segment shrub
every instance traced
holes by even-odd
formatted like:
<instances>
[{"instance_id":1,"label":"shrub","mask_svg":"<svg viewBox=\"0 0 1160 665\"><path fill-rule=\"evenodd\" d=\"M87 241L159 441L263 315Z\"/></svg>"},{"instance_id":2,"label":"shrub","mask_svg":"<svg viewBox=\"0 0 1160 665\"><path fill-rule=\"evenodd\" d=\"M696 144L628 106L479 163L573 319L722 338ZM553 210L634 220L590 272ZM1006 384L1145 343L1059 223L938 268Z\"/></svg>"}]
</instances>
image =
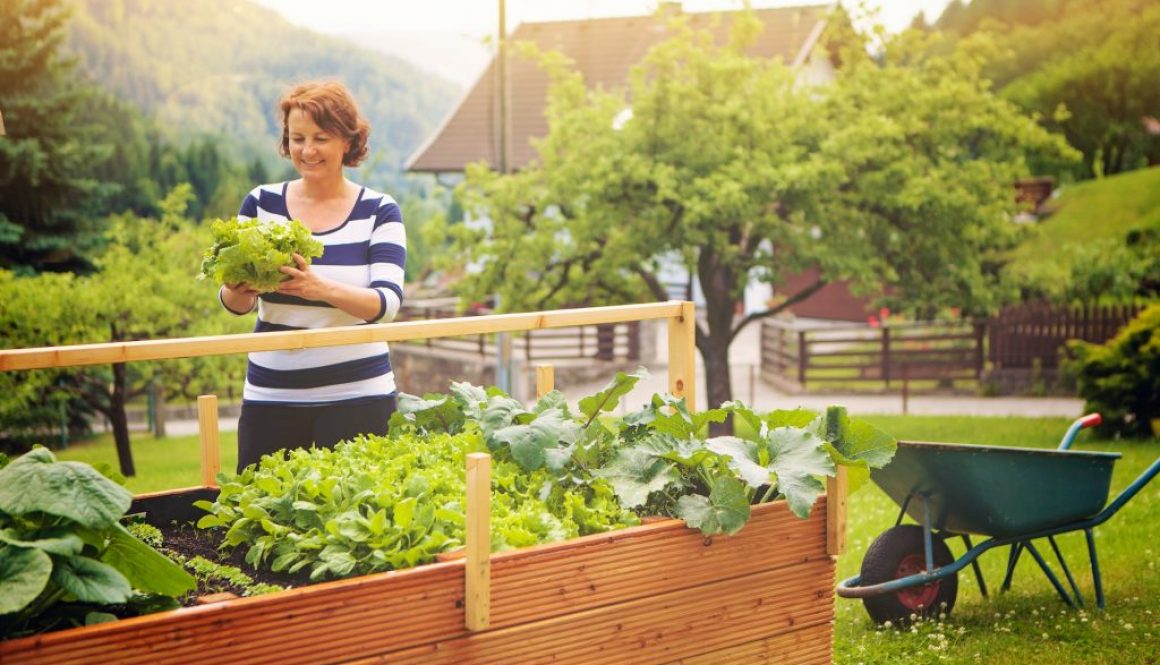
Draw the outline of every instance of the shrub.
<instances>
[{"instance_id":1,"label":"shrub","mask_svg":"<svg viewBox=\"0 0 1160 665\"><path fill-rule=\"evenodd\" d=\"M1113 338L1103 346L1075 340L1069 342L1062 366L1064 371L1075 379L1079 396L1086 400L1085 411L1099 411L1103 416L1103 423L1098 431L1103 436L1151 436L1151 419L1160 418L1160 305L1153 305L1142 312Z\"/></svg>"}]
</instances>

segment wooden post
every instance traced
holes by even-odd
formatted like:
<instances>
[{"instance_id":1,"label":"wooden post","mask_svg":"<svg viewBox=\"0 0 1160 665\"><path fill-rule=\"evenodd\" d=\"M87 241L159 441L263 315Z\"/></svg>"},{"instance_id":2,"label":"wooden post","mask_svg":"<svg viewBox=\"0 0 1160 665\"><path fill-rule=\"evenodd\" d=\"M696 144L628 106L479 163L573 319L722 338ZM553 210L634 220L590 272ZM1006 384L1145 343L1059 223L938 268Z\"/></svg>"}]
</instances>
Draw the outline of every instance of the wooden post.
<instances>
[{"instance_id":1,"label":"wooden post","mask_svg":"<svg viewBox=\"0 0 1160 665\"><path fill-rule=\"evenodd\" d=\"M669 392L676 397L684 397L689 411L695 410L695 351L695 303L687 301L681 303L681 313L668 319L668 368Z\"/></svg>"},{"instance_id":2,"label":"wooden post","mask_svg":"<svg viewBox=\"0 0 1160 665\"><path fill-rule=\"evenodd\" d=\"M847 467L839 464L836 469L836 475L827 479L827 523L826 527L827 541L827 553L833 557L844 553L846 549L846 536L848 472Z\"/></svg>"},{"instance_id":3,"label":"wooden post","mask_svg":"<svg viewBox=\"0 0 1160 665\"><path fill-rule=\"evenodd\" d=\"M484 453L472 453L467 456L466 463L465 603L465 626L470 631L484 630L490 626L490 536L489 529L490 507L490 456Z\"/></svg>"},{"instance_id":4,"label":"wooden post","mask_svg":"<svg viewBox=\"0 0 1160 665\"><path fill-rule=\"evenodd\" d=\"M806 387L806 377L809 359L808 356L808 345L805 331L798 331L798 382L803 389Z\"/></svg>"},{"instance_id":5,"label":"wooden post","mask_svg":"<svg viewBox=\"0 0 1160 665\"><path fill-rule=\"evenodd\" d=\"M546 364L548 365L536 365L536 393L537 399L543 398L548 393L554 389L554 365Z\"/></svg>"},{"instance_id":6,"label":"wooden post","mask_svg":"<svg viewBox=\"0 0 1160 665\"><path fill-rule=\"evenodd\" d=\"M218 418L218 403L215 395L200 395L197 400L198 408L201 454L201 480L203 486L216 486L216 477L220 470L220 440Z\"/></svg>"},{"instance_id":7,"label":"wooden post","mask_svg":"<svg viewBox=\"0 0 1160 665\"><path fill-rule=\"evenodd\" d=\"M891 339L890 328L883 322L881 329L881 346L882 350L881 365L881 374L884 380L886 389L889 389L891 381Z\"/></svg>"}]
</instances>

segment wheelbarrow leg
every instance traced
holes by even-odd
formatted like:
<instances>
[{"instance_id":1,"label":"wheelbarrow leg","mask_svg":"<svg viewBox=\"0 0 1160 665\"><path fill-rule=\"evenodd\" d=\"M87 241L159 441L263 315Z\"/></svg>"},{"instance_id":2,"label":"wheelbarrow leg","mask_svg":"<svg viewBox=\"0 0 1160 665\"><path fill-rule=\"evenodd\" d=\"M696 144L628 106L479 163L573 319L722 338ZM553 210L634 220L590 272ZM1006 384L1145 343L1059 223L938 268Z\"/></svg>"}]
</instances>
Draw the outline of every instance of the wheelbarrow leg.
<instances>
[{"instance_id":1,"label":"wheelbarrow leg","mask_svg":"<svg viewBox=\"0 0 1160 665\"><path fill-rule=\"evenodd\" d=\"M1047 563L1030 541L1026 541L1024 545L1032 555L1059 595L1068 606L1075 607L1074 603L1068 595L1062 585L1054 574L1050 569Z\"/></svg>"},{"instance_id":2,"label":"wheelbarrow leg","mask_svg":"<svg viewBox=\"0 0 1160 665\"><path fill-rule=\"evenodd\" d=\"M1084 602L1082 596L1070 571L1053 536L1048 536L1049 541L1068 581L1071 588L1077 604L1080 607L1084 607Z\"/></svg>"},{"instance_id":3,"label":"wheelbarrow leg","mask_svg":"<svg viewBox=\"0 0 1160 665\"><path fill-rule=\"evenodd\" d=\"M1012 544L1009 556L1006 574L1003 582L1001 586L1001 591L1005 592L1010 589L1015 569L1024 544L1020 541Z\"/></svg>"},{"instance_id":4,"label":"wheelbarrow leg","mask_svg":"<svg viewBox=\"0 0 1160 665\"><path fill-rule=\"evenodd\" d=\"M1103 609L1105 605L1105 601L1102 586L1101 575L1099 567L1093 534L1092 530L1089 528L1084 530L1088 546L1092 569L1094 586L1098 608Z\"/></svg>"},{"instance_id":5,"label":"wheelbarrow leg","mask_svg":"<svg viewBox=\"0 0 1160 665\"><path fill-rule=\"evenodd\" d=\"M984 598L988 598L988 591L978 561L978 556L971 560L972 567L980 589L981 594ZM962 538L968 552L974 547L968 534L962 534Z\"/></svg>"}]
</instances>

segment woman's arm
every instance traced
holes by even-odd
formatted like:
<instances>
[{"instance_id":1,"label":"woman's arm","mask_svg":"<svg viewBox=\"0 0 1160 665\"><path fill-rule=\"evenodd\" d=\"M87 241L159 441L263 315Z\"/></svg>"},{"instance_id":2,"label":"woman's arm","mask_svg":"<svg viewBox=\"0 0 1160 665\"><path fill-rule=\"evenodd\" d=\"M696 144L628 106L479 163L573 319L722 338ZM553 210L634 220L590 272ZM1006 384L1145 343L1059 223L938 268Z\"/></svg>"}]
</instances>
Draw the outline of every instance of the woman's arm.
<instances>
[{"instance_id":1,"label":"woman's arm","mask_svg":"<svg viewBox=\"0 0 1160 665\"><path fill-rule=\"evenodd\" d=\"M258 292L244 283L235 285L223 285L219 290L219 300L228 312L237 315L244 315L253 311L257 304Z\"/></svg>"}]
</instances>

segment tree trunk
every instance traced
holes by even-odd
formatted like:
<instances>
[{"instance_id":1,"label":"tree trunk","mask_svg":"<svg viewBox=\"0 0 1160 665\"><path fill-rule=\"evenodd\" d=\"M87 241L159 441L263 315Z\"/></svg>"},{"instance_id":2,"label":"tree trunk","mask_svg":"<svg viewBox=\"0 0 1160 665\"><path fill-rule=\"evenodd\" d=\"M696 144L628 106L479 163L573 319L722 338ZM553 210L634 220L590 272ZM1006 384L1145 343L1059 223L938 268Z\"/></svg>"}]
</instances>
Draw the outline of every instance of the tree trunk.
<instances>
[{"instance_id":1,"label":"tree trunk","mask_svg":"<svg viewBox=\"0 0 1160 665\"><path fill-rule=\"evenodd\" d=\"M702 359L704 364L706 384L705 388L708 408L715 408L732 399L731 376L731 369L728 361L729 347L727 336L711 336L701 350ZM732 434L732 423L710 424L710 435L717 436Z\"/></svg>"},{"instance_id":2,"label":"tree trunk","mask_svg":"<svg viewBox=\"0 0 1160 665\"><path fill-rule=\"evenodd\" d=\"M126 409L126 366L122 363L113 364L113 390L110 398L109 415L115 442L121 474L127 477L135 476L135 470L130 443L130 439Z\"/></svg>"},{"instance_id":3,"label":"tree trunk","mask_svg":"<svg viewBox=\"0 0 1160 665\"><path fill-rule=\"evenodd\" d=\"M703 249L699 263L699 276L706 303L705 309L706 333L698 336L697 345L701 353L705 371L707 407L711 409L719 407L722 403L732 400L731 376L729 362L729 349L732 339L732 327L738 301L730 295L735 285L735 277L730 271L718 265L715 254ZM733 434L732 422L710 425L710 435L717 436Z\"/></svg>"}]
</instances>

